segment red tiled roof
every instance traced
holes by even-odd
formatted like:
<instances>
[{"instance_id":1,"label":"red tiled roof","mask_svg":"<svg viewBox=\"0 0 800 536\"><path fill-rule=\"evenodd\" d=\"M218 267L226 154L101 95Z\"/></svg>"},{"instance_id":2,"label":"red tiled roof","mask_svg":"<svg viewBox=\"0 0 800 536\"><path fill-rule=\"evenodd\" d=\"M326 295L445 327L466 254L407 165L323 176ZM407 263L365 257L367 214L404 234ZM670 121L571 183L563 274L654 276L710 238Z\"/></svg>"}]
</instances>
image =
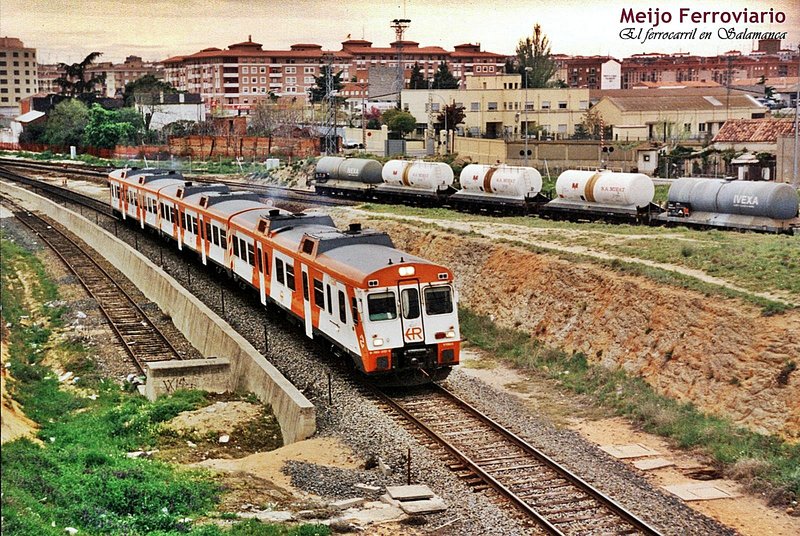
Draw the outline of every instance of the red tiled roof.
<instances>
[{"instance_id":1,"label":"red tiled roof","mask_svg":"<svg viewBox=\"0 0 800 536\"><path fill-rule=\"evenodd\" d=\"M778 137L794 134L794 118L780 118L780 119L768 118L764 119L744 119L728 120L713 139L713 142L732 142L736 143L771 142L776 142Z\"/></svg>"}]
</instances>

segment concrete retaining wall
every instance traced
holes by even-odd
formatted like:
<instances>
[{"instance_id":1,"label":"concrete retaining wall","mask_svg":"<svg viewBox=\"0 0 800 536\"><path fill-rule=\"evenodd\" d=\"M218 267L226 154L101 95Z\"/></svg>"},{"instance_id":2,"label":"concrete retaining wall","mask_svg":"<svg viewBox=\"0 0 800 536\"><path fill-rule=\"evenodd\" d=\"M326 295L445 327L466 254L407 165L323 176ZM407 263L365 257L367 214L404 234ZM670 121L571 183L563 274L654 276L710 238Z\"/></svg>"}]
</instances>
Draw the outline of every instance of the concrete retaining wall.
<instances>
[{"instance_id":1,"label":"concrete retaining wall","mask_svg":"<svg viewBox=\"0 0 800 536\"><path fill-rule=\"evenodd\" d=\"M146 364L147 371L145 389L145 396L152 401L164 394L168 394L180 389L202 389L207 392L224 393L230 389L231 369L229 359L192 359L190 360L178 360L151 362Z\"/></svg>"},{"instance_id":2,"label":"concrete retaining wall","mask_svg":"<svg viewBox=\"0 0 800 536\"><path fill-rule=\"evenodd\" d=\"M0 190L17 198L27 206L45 214L70 230L99 252L137 286L147 298L155 303L172 318L174 324L202 355L230 360L229 389L253 392L262 402L270 404L281 427L284 443L287 444L310 437L315 431L315 408L289 381L246 340L221 318L172 278L140 253L83 217L29 191L1 182Z\"/></svg>"}]
</instances>

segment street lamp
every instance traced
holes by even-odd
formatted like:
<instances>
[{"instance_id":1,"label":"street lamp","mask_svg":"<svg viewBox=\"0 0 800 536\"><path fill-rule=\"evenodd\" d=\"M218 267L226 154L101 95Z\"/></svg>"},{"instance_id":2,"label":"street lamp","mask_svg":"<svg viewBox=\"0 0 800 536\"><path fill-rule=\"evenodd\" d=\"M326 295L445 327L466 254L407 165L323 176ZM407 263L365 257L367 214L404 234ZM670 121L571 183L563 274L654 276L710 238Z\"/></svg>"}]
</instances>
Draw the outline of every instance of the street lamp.
<instances>
[{"instance_id":1,"label":"street lamp","mask_svg":"<svg viewBox=\"0 0 800 536\"><path fill-rule=\"evenodd\" d=\"M525 119L525 140L524 159L524 163L527 168L528 164L528 100L527 85L528 73L532 71L532 67L528 66L524 68L524 80L523 78L525 93L524 111Z\"/></svg>"}]
</instances>

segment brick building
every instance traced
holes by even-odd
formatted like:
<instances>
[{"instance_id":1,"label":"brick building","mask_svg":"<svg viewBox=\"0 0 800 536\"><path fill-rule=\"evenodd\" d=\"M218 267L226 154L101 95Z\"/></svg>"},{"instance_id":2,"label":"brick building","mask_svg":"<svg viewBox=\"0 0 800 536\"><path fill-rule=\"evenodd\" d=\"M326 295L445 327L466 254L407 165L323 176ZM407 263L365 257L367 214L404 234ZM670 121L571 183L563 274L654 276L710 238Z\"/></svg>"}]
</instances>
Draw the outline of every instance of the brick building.
<instances>
[{"instance_id":1,"label":"brick building","mask_svg":"<svg viewBox=\"0 0 800 536\"><path fill-rule=\"evenodd\" d=\"M402 58L404 86L408 83L414 64L419 63L424 77L431 78L441 62L446 62L451 72L463 81L472 73L487 75L502 74L506 56L480 50L480 45L467 44L457 45L452 52L439 47L422 47L415 41L395 41L387 47L373 47L369 40L349 39L343 42L340 50L326 51L318 44L294 44L287 50L263 50L262 45L249 40L231 45L226 49L208 48L187 56L177 56L164 60L164 79L179 89L202 94L209 107L229 111L247 111L258 101L273 95L283 99L308 99L308 89L314 86L324 64L331 62L335 73L341 71L347 97L360 97L365 90L363 84L369 84L371 73L387 73L391 69L397 70L398 52ZM400 90L395 82L385 93L395 93ZM371 89L366 89L371 97L378 97Z\"/></svg>"}]
</instances>

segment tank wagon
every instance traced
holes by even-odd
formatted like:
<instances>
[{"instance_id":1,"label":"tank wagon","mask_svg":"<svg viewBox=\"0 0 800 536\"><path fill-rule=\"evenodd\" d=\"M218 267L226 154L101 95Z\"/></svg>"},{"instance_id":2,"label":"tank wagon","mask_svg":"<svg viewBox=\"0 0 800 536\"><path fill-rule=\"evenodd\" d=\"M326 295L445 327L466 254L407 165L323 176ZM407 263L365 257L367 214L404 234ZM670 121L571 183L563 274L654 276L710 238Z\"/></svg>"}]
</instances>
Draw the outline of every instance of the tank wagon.
<instances>
[{"instance_id":1,"label":"tank wagon","mask_svg":"<svg viewBox=\"0 0 800 536\"><path fill-rule=\"evenodd\" d=\"M541 175L535 168L501 165L494 166L479 164L469 164L462 169L460 176L461 189L450 197L449 204L455 208L459 209L509 213L525 213L534 212L539 205L548 200L541 195L542 183Z\"/></svg>"},{"instance_id":2,"label":"tank wagon","mask_svg":"<svg viewBox=\"0 0 800 536\"><path fill-rule=\"evenodd\" d=\"M800 233L800 218L798 218L798 200L797 191L790 184L726 179L682 178L676 180L670 187L666 212L656 217L657 221L665 223L701 227L712 227L796 234Z\"/></svg>"},{"instance_id":3,"label":"tank wagon","mask_svg":"<svg viewBox=\"0 0 800 536\"><path fill-rule=\"evenodd\" d=\"M598 219L639 223L648 222L652 214L661 213L661 208L652 203L655 191L654 184L648 176L640 173L623 173L604 170L595 171L579 170L566 170L559 175L555 185L556 197L541 209L540 215L555 219L585 220Z\"/></svg>"},{"instance_id":4,"label":"tank wagon","mask_svg":"<svg viewBox=\"0 0 800 536\"><path fill-rule=\"evenodd\" d=\"M383 182L381 164L377 160L326 156L319 159L315 171L315 190L319 193L324 195L363 198L369 198L371 192L375 186Z\"/></svg>"},{"instance_id":5,"label":"tank wagon","mask_svg":"<svg viewBox=\"0 0 800 536\"><path fill-rule=\"evenodd\" d=\"M413 161L399 160L390 160L383 167L382 174L383 184L376 187L375 193L378 198L389 201L417 201L421 204L438 206L455 191L453 187L454 175L452 168L445 162L427 162L420 160Z\"/></svg>"},{"instance_id":6,"label":"tank wagon","mask_svg":"<svg viewBox=\"0 0 800 536\"><path fill-rule=\"evenodd\" d=\"M444 379L459 361L460 337L453 272L447 268L396 249L388 235L353 224L346 230L337 229L328 215L285 212L261 201L251 192L230 192L225 185L196 185L182 180L181 174L156 171L115 170L109 174L110 204L120 216L175 243L177 248L193 251L202 265L213 266L256 293L263 305L280 309L301 326L307 337L323 341L337 354L349 357L357 371L386 383L406 385Z\"/></svg>"}]
</instances>

